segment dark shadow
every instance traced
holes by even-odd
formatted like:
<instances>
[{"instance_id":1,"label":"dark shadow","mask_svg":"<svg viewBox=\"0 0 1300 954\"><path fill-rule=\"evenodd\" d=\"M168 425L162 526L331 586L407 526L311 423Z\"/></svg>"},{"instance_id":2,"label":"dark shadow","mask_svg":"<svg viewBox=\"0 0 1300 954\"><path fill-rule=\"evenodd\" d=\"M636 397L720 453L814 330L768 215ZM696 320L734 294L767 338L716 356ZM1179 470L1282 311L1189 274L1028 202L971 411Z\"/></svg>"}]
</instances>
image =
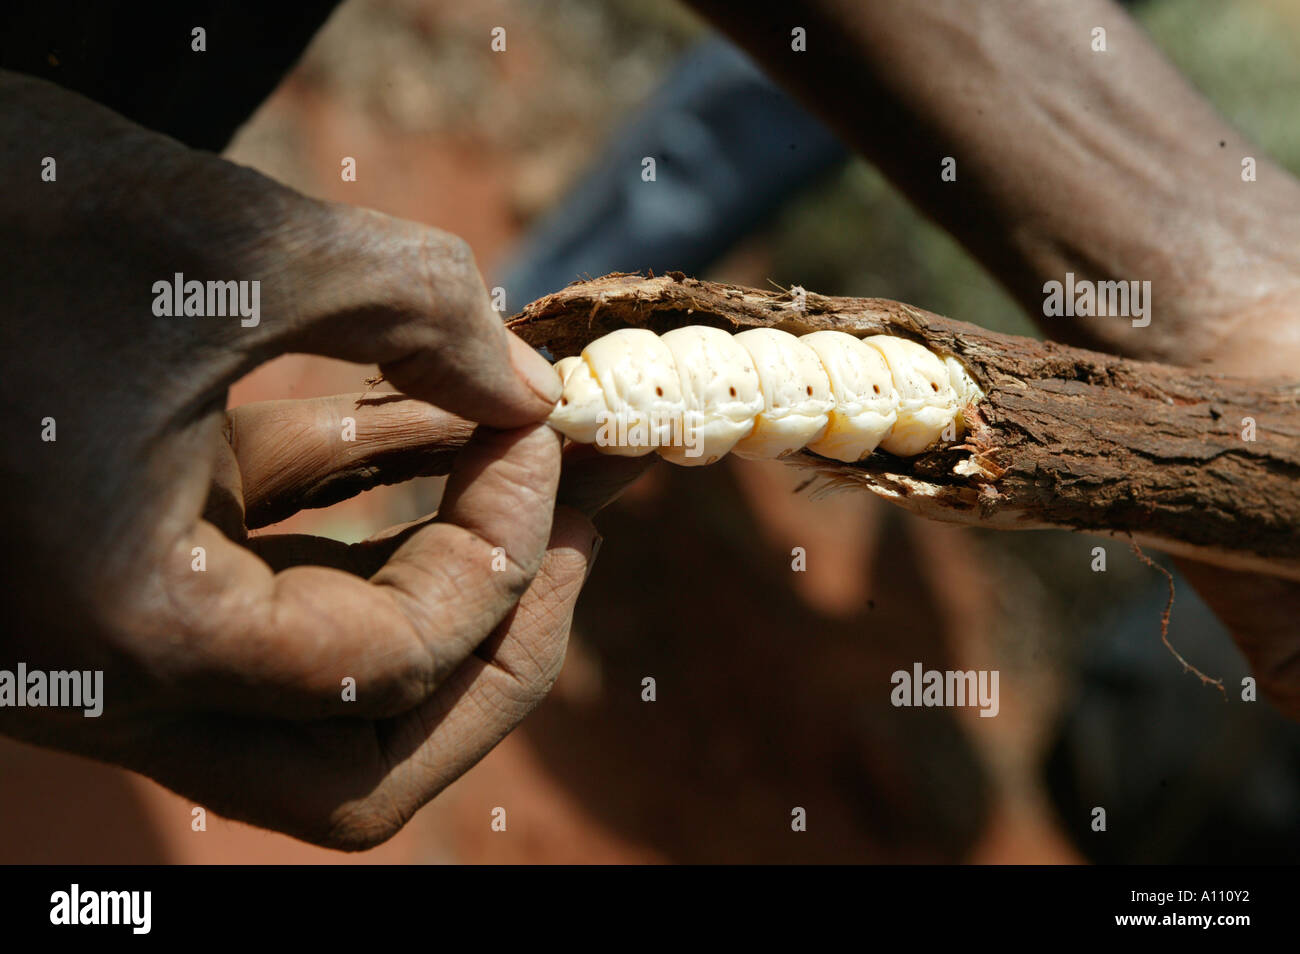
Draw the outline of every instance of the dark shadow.
<instances>
[{"instance_id":1,"label":"dark shadow","mask_svg":"<svg viewBox=\"0 0 1300 954\"><path fill-rule=\"evenodd\" d=\"M603 690L588 702L553 695L522 727L550 773L604 823L625 837L681 862L949 862L966 857L987 815L989 800L981 767L950 710L892 707L890 675L921 660L927 668L948 668L940 622L913 553L896 525L886 532L875 580L863 581L875 605L849 618L828 618L800 600L792 581L791 556L760 539L727 468L667 469L659 506L620 505L601 515L606 540L590 584L579 603L574 630L599 665ZM791 832L793 808L807 809L807 832ZM642 678L656 679L657 702L642 702Z\"/></svg>"}]
</instances>

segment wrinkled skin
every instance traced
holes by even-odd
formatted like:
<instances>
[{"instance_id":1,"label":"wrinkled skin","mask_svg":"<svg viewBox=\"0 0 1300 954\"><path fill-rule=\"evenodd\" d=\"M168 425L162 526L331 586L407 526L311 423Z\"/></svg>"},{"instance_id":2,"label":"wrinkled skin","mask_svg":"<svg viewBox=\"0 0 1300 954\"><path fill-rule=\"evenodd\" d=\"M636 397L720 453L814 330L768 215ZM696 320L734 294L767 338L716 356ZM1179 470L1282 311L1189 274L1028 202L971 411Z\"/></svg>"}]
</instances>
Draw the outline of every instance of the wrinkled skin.
<instances>
[{"instance_id":1,"label":"wrinkled skin","mask_svg":"<svg viewBox=\"0 0 1300 954\"><path fill-rule=\"evenodd\" d=\"M0 732L137 769L218 812L324 845L360 849L380 842L480 757L534 706L555 678L595 537L587 516L647 463L626 458L566 468L570 506L555 506L562 454L556 436L539 425L558 390L553 373L501 329L464 242L433 229L303 197L256 174L140 129L86 100L40 82L0 73L0 163L13 187L0 194L5 253L0 279L5 495L0 521L12 567L6 657L40 669L105 669L106 712L96 721L56 710L0 709ZM809 0L799 12L819 55L790 57L788 4L696 0L957 236L1037 314L1042 282L1071 268L1080 278L1152 279L1157 313L1143 334L1117 323L1049 327L1049 333L1114 352L1246 373L1292 373L1300 354L1295 300L1300 288L1300 187L1262 159L1259 182L1243 194L1235 156L1257 153L1174 74L1121 11L1107 1L907 4ZM1300 718L1300 585L1187 564L1183 569L1232 630L1275 703ZM294 510L454 460L444 505L437 518L352 547L300 536L249 538L246 531ZM408 399L275 402L224 412L227 387L252 367L290 350L376 363ZM151 284L178 271L197 279L262 281L262 322L254 329L230 320L153 317ZM1115 57L1081 57L1076 46L1099 21L1109 25ZM357 418L357 445L343 452L335 438L345 413ZM959 184L940 184L938 157L959 157ZM44 155L59 159L58 184L38 182ZM45 417L56 420L58 441L39 439ZM192 570L194 546L206 548L206 571ZM356 679L356 702L342 700L346 677ZM501 572L491 569L496 546L509 556Z\"/></svg>"},{"instance_id":2,"label":"wrinkled skin","mask_svg":"<svg viewBox=\"0 0 1300 954\"><path fill-rule=\"evenodd\" d=\"M808 31L809 55L791 55L788 5L767 1L693 0L921 207L954 235L1014 294L1050 337L1112 353L1225 373L1296 378L1300 360L1300 184L1221 118L1156 49L1137 24L1113 0L927 0L923 3L807 0L797 20ZM1178 560L1179 567L1232 633L1253 667L1263 694L1292 719L1300 716L1300 583ZM1151 281L1153 307L1149 326L1135 329L1125 318L1043 319L1043 282L1062 279L1069 270L1079 279ZM1107 29L1108 52L1092 52L1092 29ZM956 160L957 180L945 182L939 174L942 157ZM1257 158L1257 182L1242 182L1244 156Z\"/></svg>"},{"instance_id":3,"label":"wrinkled skin","mask_svg":"<svg viewBox=\"0 0 1300 954\"><path fill-rule=\"evenodd\" d=\"M43 155L58 157L58 181L7 191L0 209L6 241L3 288L4 532L14 563L5 658L37 670L104 669L105 712L95 720L70 710L0 708L0 729L19 738L100 758L143 772L215 811L325 845L362 849L390 837L425 802L477 761L542 698L561 668L574 603L591 561L596 534L586 515L635 473L627 466L574 468L567 506L556 506L562 442L542 421L560 391L550 365L503 328L465 244L454 236L359 209L312 201L246 169L140 129L88 101L43 82L0 76L5 170L16 181L33 181ZM385 480L447 470L449 485L438 517L352 547L300 535L249 537L248 529ZM254 366L290 350L376 363L404 395L346 395L317 401L276 401L225 411L227 387ZM261 321L248 328L235 318L165 318L152 314L152 284L180 270L190 279L261 280ZM356 443L340 442L343 416L356 419ZM54 418L57 441L40 439L45 418ZM206 569L194 570L195 547L203 547ZM348 678L355 680L355 702L343 698Z\"/></svg>"}]
</instances>

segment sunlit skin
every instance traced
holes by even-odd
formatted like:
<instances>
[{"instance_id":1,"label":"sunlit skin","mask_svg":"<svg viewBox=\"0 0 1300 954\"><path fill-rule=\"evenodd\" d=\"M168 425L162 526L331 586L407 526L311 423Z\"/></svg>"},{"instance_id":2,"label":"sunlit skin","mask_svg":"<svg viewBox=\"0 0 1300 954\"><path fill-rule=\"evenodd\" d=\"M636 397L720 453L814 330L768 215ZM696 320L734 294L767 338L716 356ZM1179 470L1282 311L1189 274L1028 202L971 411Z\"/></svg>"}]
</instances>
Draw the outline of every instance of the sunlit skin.
<instances>
[{"instance_id":1,"label":"sunlit skin","mask_svg":"<svg viewBox=\"0 0 1300 954\"><path fill-rule=\"evenodd\" d=\"M394 834L416 810L477 761L540 700L556 676L596 534L587 516L645 468L647 460L577 453L562 507L560 437L542 423L560 394L554 371L501 327L466 244L449 234L367 211L310 200L255 173L144 130L53 85L0 73L0 167L17 187L0 191L5 264L0 271L5 546L11 557L5 655L42 669L104 669L105 715L93 721L56 710L0 709L0 732L139 770L217 812L329 846L364 849ZM811 52L790 53L789 4L695 0L1000 277L1033 315L1041 313L1042 283L1064 276L1151 280L1154 306L1149 327L1097 320L1046 323L1047 333L1112 352L1245 374L1294 374L1300 355L1300 186L1229 126L1168 66L1126 14L1106 1L990 3L944 0L915 4L812 0L799 6ZM247 531L302 505L422 471L412 460L460 446L439 520L393 531L354 548L306 537L250 539ZM1183 570L1233 632L1274 704L1300 718L1300 584L1183 563ZM224 410L229 384L268 359L291 350L374 364L411 399L357 401L358 395ZM260 280L261 321L159 318L151 312L153 284L178 272L203 280ZM1115 56L1092 56L1086 41L1095 22L1108 23ZM357 447L341 456L335 436L343 413L357 418ZM1241 155L1259 156L1259 180L1246 187L1238 176ZM40 159L59 157L58 183L39 182ZM939 179L941 157L957 158L957 182ZM57 441L41 440L43 419L56 421ZM346 677L357 680L356 702L340 691Z\"/></svg>"},{"instance_id":2,"label":"sunlit skin","mask_svg":"<svg viewBox=\"0 0 1300 954\"><path fill-rule=\"evenodd\" d=\"M555 506L563 446L544 420L561 390L551 366L502 327L465 244L455 236L371 212L307 199L265 177L133 126L93 103L49 84L1 74L3 167L26 176L32 143L61 159L57 184L5 191L0 207L6 244L2 291L4 532L11 561L5 655L38 670L104 670L104 714L93 720L63 709L0 708L0 730L16 737L110 761L143 772L216 812L338 848L366 848L390 836L425 802L477 761L543 697L561 668L571 616L597 536L586 515L632 477L599 460L569 476L568 506ZM379 483L449 466L452 470L439 517L351 547L303 535L250 537L248 530ZM255 404L226 412L227 387L253 367L290 350L376 363L408 397L377 394ZM246 328L237 317L157 317L151 287L179 271L195 277L261 281L261 321ZM355 419L356 441L341 442L343 417ZM55 441L40 439L47 418L54 422Z\"/></svg>"}]
</instances>

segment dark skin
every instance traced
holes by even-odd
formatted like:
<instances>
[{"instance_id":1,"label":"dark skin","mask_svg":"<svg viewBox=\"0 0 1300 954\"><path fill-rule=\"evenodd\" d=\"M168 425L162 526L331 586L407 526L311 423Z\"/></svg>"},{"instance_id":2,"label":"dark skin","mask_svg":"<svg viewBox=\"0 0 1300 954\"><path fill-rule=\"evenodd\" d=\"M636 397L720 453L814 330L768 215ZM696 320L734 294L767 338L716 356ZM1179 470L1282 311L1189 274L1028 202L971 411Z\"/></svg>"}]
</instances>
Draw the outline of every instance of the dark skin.
<instances>
[{"instance_id":1,"label":"dark skin","mask_svg":"<svg viewBox=\"0 0 1300 954\"><path fill-rule=\"evenodd\" d=\"M561 442L541 422L559 391L553 371L500 326L465 244L442 231L304 197L259 175L144 130L73 93L13 74L0 74L0 164L22 187L0 196L6 262L1 274L6 542L14 561L7 655L38 669L105 669L106 713L95 721L54 709L0 709L0 731L136 769L217 812L334 848L365 849L393 835L417 809L475 763L542 698L560 669L573 608L596 540L588 515L640 472L643 462L598 461L579 451L560 491ZM1262 374L1290 370L1298 349L1291 295L1300 283L1294 230L1300 187L1261 159L1260 180L1242 195L1235 156L1255 154L1179 80L1118 8L1095 0L1070 5L931 3L805 3L796 17L823 54L791 56L788 5L697 2L813 103L1038 311L1043 280L1069 268L1081 277L1151 278L1158 312L1147 330L1119 322L1069 326L1070 336L1112 351ZM250 538L247 530L310 500L342 472L344 491L411 474L411 460L457 450L440 515L351 548L308 537ZM1292 715L1300 714L1300 650L1293 626L1300 588L1280 580L1185 567L1250 655L1266 691ZM283 402L225 412L229 384L270 357L294 351L375 363L410 400ZM151 283L179 270L191 278L262 280L262 322L153 317ZM1116 54L1104 64L1076 51L1094 22L1107 24ZM58 187L35 182L43 155L60 158ZM939 183L939 157L958 157L960 189ZM356 447L336 441L342 416L357 418ZM39 440L44 417L57 421L57 442ZM193 570L194 547L205 548L206 570ZM344 678L356 679L355 702L341 692Z\"/></svg>"},{"instance_id":2,"label":"dark skin","mask_svg":"<svg viewBox=\"0 0 1300 954\"><path fill-rule=\"evenodd\" d=\"M11 569L12 613L5 655L36 669L103 669L106 701L98 720L60 709L0 708L0 729L19 738L92 756L143 772L217 812L336 848L365 849L393 835L418 808L477 761L542 698L560 670L574 603L589 566L596 534L586 515L625 482L626 466L574 467L564 506L556 506L562 441L541 423L560 391L550 365L503 328L464 242L443 232L358 209L313 201L249 171L138 128L93 103L38 80L0 76L6 169L40 168L26 143L60 159L58 187L6 191L3 212L9 243L3 277L6 429L4 469L12 489L4 510L8 552L25 554ZM300 535L249 538L248 529L290 512L332 476L349 475L345 494L411 472L410 461L458 447L438 518L351 547ZM228 386L257 364L291 350L375 363L410 399L355 395L225 409ZM238 319L167 319L152 315L152 282L176 271L191 277L251 277L262 281L261 322L244 328ZM345 415L356 419L356 442L339 440ZM39 440L44 418L54 418L57 441ZM195 547L203 547L206 569L194 570ZM344 679L356 680L355 702L344 695Z\"/></svg>"},{"instance_id":3,"label":"dark skin","mask_svg":"<svg viewBox=\"0 0 1300 954\"><path fill-rule=\"evenodd\" d=\"M1151 325L1138 329L1125 319L1041 319L1047 335L1097 350L1234 374L1296 377L1300 340L1300 184L1221 118L1159 52L1133 20L1111 0L987 0L976 5L962 0L809 0L793 12L787 3L693 0L703 11L894 181L920 208L954 234L1035 316L1042 316L1043 284L1072 271L1078 279L1151 281L1153 309ZM1300 713L1300 583L1178 560L1180 569L1229 629L1251 663L1264 695L1292 719ZM790 52L792 27L807 29L809 53ZM940 161L949 155L957 160L957 182L940 179ZM1091 30L1105 27L1109 53L1093 53ZM1241 181L1243 156L1257 159L1257 182Z\"/></svg>"}]
</instances>

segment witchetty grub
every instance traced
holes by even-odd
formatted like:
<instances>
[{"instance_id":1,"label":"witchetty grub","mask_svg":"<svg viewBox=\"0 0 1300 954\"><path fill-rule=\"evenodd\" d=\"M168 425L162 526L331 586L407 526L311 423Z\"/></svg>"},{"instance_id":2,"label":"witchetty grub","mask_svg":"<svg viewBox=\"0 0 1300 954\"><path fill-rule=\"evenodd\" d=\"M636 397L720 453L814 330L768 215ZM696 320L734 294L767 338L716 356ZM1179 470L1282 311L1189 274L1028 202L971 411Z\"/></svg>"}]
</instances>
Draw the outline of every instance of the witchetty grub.
<instances>
[{"instance_id":1,"label":"witchetty grub","mask_svg":"<svg viewBox=\"0 0 1300 954\"><path fill-rule=\"evenodd\" d=\"M675 464L711 464L730 452L749 459L776 459L804 449L839 462L857 462L879 448L899 456L915 456L937 441L949 425L963 426L962 411L985 395L955 357L942 358L909 339L884 335L861 338L828 329L797 337L774 328L755 328L733 335L715 327L687 325L659 336L646 329L622 328L589 343L579 355L562 359L555 366L563 383L563 394L549 419L550 425L571 439L613 454L639 456L655 451Z\"/></svg>"}]
</instances>

